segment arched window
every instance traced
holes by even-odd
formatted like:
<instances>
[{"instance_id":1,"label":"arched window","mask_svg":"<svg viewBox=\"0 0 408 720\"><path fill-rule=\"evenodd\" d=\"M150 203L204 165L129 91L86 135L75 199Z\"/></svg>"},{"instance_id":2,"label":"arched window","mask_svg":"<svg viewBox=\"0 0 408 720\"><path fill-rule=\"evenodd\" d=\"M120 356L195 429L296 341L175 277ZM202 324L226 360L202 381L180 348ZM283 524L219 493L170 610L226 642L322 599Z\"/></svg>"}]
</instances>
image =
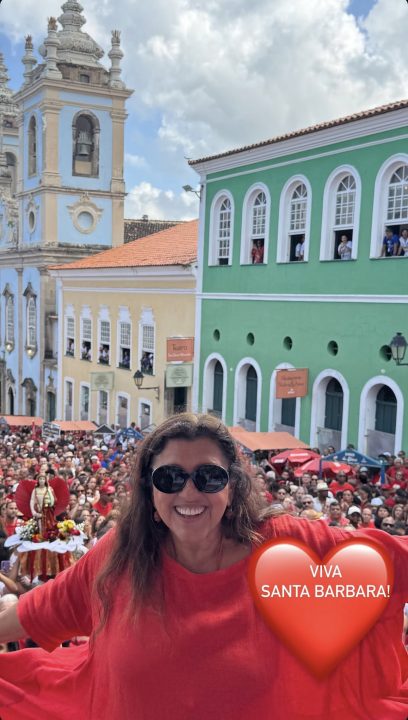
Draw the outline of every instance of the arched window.
<instances>
[{"instance_id":1,"label":"arched window","mask_svg":"<svg viewBox=\"0 0 408 720\"><path fill-rule=\"evenodd\" d=\"M246 380L246 387L245 410L245 419L251 421L256 422L257 400L258 380L256 371L253 366L249 366L247 371Z\"/></svg>"},{"instance_id":2,"label":"arched window","mask_svg":"<svg viewBox=\"0 0 408 720\"><path fill-rule=\"evenodd\" d=\"M13 348L15 339L14 328L15 323L14 314L14 295L8 295L6 301L6 347L10 352Z\"/></svg>"},{"instance_id":3,"label":"arched window","mask_svg":"<svg viewBox=\"0 0 408 720\"><path fill-rule=\"evenodd\" d=\"M407 222L408 218L408 165L402 165L392 174L388 189L388 196L387 215L386 220L387 224L394 223Z\"/></svg>"},{"instance_id":4,"label":"arched window","mask_svg":"<svg viewBox=\"0 0 408 720\"><path fill-rule=\"evenodd\" d=\"M241 245L241 251L240 260L241 264L263 264L267 262L268 239L269 233L270 199L269 189L264 185L259 183L255 186L250 187L245 196L243 203Z\"/></svg>"},{"instance_id":5,"label":"arched window","mask_svg":"<svg viewBox=\"0 0 408 720\"><path fill-rule=\"evenodd\" d=\"M341 259L342 250L338 251L342 238L346 237L347 241L343 240L343 243L348 243L349 259L351 258L351 252L353 236L356 190L356 184L352 175L347 175L341 179L337 189L335 203L335 213L333 230L334 238L333 259Z\"/></svg>"},{"instance_id":6,"label":"arched window","mask_svg":"<svg viewBox=\"0 0 408 720\"><path fill-rule=\"evenodd\" d=\"M8 414L13 415L14 415L14 400L15 398L13 389L10 387L8 391Z\"/></svg>"},{"instance_id":7,"label":"arched window","mask_svg":"<svg viewBox=\"0 0 408 720\"><path fill-rule=\"evenodd\" d=\"M308 260L309 248L310 224L312 192L308 179L302 174L289 179L286 183L281 192L279 212L279 222L277 248L277 262L295 262Z\"/></svg>"},{"instance_id":8,"label":"arched window","mask_svg":"<svg viewBox=\"0 0 408 720\"><path fill-rule=\"evenodd\" d=\"M305 245L306 218L307 212L307 189L304 183L299 183L294 189L290 200L289 211L289 261L301 261L304 259Z\"/></svg>"},{"instance_id":9,"label":"arched window","mask_svg":"<svg viewBox=\"0 0 408 720\"><path fill-rule=\"evenodd\" d=\"M231 201L226 197L222 203L221 203L218 215L217 232L216 247L217 245L216 256L218 265L228 265L229 263L231 239Z\"/></svg>"},{"instance_id":10,"label":"arched window","mask_svg":"<svg viewBox=\"0 0 408 720\"><path fill-rule=\"evenodd\" d=\"M397 400L393 391L387 386L383 386L378 392L375 405L375 430L391 434L395 434L396 428L397 404Z\"/></svg>"},{"instance_id":11,"label":"arched window","mask_svg":"<svg viewBox=\"0 0 408 720\"><path fill-rule=\"evenodd\" d=\"M349 260L357 258L357 251L361 194L361 183L358 173L353 167L346 165L335 170L329 177L325 188L323 204L321 245L320 260Z\"/></svg>"},{"instance_id":12,"label":"arched window","mask_svg":"<svg viewBox=\"0 0 408 720\"><path fill-rule=\"evenodd\" d=\"M13 196L16 192L16 158L14 154L6 151L6 156L7 168L10 174L11 178L11 193Z\"/></svg>"},{"instance_id":13,"label":"arched window","mask_svg":"<svg viewBox=\"0 0 408 720\"><path fill-rule=\"evenodd\" d=\"M232 261L234 216L234 203L232 195L227 191L222 190L214 197L211 205L209 231L209 246L208 265L230 265Z\"/></svg>"},{"instance_id":14,"label":"arched window","mask_svg":"<svg viewBox=\"0 0 408 720\"><path fill-rule=\"evenodd\" d=\"M326 388L325 407L325 414L324 427L332 430L341 431L343 419L343 391L341 385L336 379L332 378L328 383Z\"/></svg>"},{"instance_id":15,"label":"arched window","mask_svg":"<svg viewBox=\"0 0 408 720\"><path fill-rule=\"evenodd\" d=\"M35 175L37 172L37 125L35 115L30 118L28 129L28 172L29 176Z\"/></svg>"},{"instance_id":16,"label":"arched window","mask_svg":"<svg viewBox=\"0 0 408 720\"><path fill-rule=\"evenodd\" d=\"M90 113L80 113L74 117L73 128L73 175L80 175L96 177L99 176L99 123L96 117Z\"/></svg>"},{"instance_id":17,"label":"arched window","mask_svg":"<svg viewBox=\"0 0 408 720\"><path fill-rule=\"evenodd\" d=\"M27 344L26 342L28 348L37 348L37 320L36 305L35 298L29 297L27 304Z\"/></svg>"},{"instance_id":18,"label":"arched window","mask_svg":"<svg viewBox=\"0 0 408 720\"><path fill-rule=\"evenodd\" d=\"M213 398L212 407L212 414L222 417L223 399L223 389L224 377L223 368L220 362L216 361L214 368Z\"/></svg>"}]
</instances>

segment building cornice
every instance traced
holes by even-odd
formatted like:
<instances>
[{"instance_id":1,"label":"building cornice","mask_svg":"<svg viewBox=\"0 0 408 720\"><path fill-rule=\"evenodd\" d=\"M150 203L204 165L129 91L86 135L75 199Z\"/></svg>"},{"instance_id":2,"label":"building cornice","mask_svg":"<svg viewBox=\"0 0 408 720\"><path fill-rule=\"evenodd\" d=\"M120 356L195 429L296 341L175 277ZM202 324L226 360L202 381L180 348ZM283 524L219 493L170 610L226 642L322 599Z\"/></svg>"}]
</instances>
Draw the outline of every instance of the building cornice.
<instances>
[{"instance_id":1,"label":"building cornice","mask_svg":"<svg viewBox=\"0 0 408 720\"><path fill-rule=\"evenodd\" d=\"M353 303L376 304L408 304L408 295L383 295L377 294L373 295L365 294L273 294L258 293L260 294L238 293L204 293L197 295L202 300L208 300L260 302L274 302L323 303Z\"/></svg>"},{"instance_id":2,"label":"building cornice","mask_svg":"<svg viewBox=\"0 0 408 720\"><path fill-rule=\"evenodd\" d=\"M105 85L86 84L73 80L52 80L40 76L34 83L22 88L15 93L14 98L15 102L18 103L33 95L39 90L45 88L49 88L53 90L57 89L62 91L77 92L89 98L91 94L105 96L109 98L117 98L125 100L133 94L134 89L120 89Z\"/></svg>"},{"instance_id":3,"label":"building cornice","mask_svg":"<svg viewBox=\"0 0 408 720\"><path fill-rule=\"evenodd\" d=\"M63 280L98 280L103 277L111 280L138 279L156 279L176 282L183 281L187 279L195 280L195 274L194 265L179 266L174 265L172 266L128 267L102 268L61 269L49 269L49 272L52 277L57 277ZM114 287L113 291L118 290Z\"/></svg>"}]
</instances>

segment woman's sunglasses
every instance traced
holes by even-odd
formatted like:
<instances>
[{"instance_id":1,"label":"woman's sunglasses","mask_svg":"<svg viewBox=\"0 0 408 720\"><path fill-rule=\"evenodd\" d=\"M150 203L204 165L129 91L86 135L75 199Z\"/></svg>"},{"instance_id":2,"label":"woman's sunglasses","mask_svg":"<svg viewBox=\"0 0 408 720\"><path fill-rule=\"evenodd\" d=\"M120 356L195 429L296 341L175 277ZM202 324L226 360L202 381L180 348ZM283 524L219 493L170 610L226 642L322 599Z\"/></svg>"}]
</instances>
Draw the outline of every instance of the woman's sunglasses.
<instances>
[{"instance_id":1,"label":"woman's sunglasses","mask_svg":"<svg viewBox=\"0 0 408 720\"><path fill-rule=\"evenodd\" d=\"M189 473L179 466L175 465L163 465L153 470L151 474L151 479L155 488L161 492L169 494L176 493L182 491L190 477L198 491L209 493L216 493L225 488L229 480L229 474L223 467L212 464L204 464L195 469L193 472Z\"/></svg>"}]
</instances>

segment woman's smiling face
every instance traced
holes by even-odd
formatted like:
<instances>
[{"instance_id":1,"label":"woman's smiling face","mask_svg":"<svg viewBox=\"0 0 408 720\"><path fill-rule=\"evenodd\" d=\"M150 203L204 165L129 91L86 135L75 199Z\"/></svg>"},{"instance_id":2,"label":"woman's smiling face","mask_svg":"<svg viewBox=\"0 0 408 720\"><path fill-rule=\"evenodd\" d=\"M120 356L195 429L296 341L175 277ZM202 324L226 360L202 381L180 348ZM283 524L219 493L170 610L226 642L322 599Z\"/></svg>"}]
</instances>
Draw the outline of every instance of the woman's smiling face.
<instances>
[{"instance_id":1,"label":"woman's smiling face","mask_svg":"<svg viewBox=\"0 0 408 720\"><path fill-rule=\"evenodd\" d=\"M169 494L163 493L153 487L153 504L160 518L169 529L171 534L180 542L195 544L204 541L221 532L221 520L232 498L229 484L218 493L207 493L198 491L190 477L184 487L179 493ZM165 465L176 465L190 473L201 465L215 464L228 470L228 461L218 444L210 438L202 437L192 440L176 439L168 441L163 451L154 458L152 465L152 470Z\"/></svg>"}]
</instances>

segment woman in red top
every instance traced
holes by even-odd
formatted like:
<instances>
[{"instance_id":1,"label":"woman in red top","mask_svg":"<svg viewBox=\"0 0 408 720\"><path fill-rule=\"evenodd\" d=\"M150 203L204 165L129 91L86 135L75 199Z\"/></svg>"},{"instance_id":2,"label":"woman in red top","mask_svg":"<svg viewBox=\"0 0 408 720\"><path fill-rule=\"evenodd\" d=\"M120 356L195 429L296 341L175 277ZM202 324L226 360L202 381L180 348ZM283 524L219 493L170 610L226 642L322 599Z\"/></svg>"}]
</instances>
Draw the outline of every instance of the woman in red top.
<instances>
[{"instance_id":1,"label":"woman in red top","mask_svg":"<svg viewBox=\"0 0 408 720\"><path fill-rule=\"evenodd\" d=\"M247 565L254 546L261 540L288 536L302 540L322 557L336 544L351 537L346 531L284 515L261 522L261 497L253 489L228 430L214 417L183 414L171 418L145 439L139 454L130 505L115 531L105 536L83 559L55 579L20 598L18 613L10 610L0 616L0 643L28 634L43 648L14 653L11 659L0 656L0 713L2 720L30 720L62 714L81 720L236 720L405 720L408 713L407 657L401 641L403 605L408 595L407 550L404 540L378 531L354 532L353 537L368 537L385 546L394 563L396 579L391 599L377 624L325 681L316 680L280 642L256 610L247 582ZM90 635L89 645L71 649L57 648L62 641L75 635Z\"/></svg>"}]
</instances>

